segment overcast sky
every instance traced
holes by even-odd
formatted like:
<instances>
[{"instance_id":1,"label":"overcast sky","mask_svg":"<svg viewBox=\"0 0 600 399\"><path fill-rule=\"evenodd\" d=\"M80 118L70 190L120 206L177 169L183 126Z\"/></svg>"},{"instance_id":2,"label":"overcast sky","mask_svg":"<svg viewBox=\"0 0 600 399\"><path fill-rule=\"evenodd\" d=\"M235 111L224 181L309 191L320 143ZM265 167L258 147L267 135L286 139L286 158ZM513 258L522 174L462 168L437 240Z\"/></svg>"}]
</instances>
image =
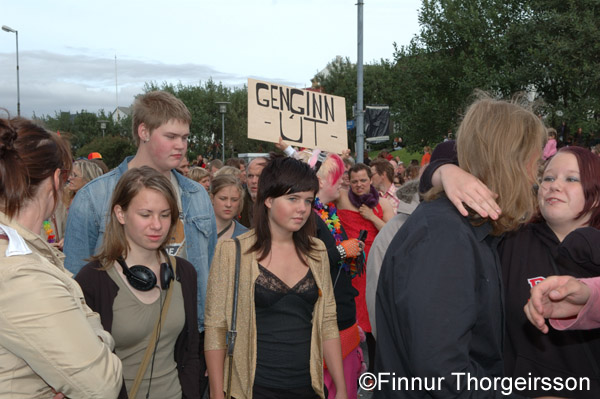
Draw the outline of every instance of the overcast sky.
<instances>
[{"instance_id":1,"label":"overcast sky","mask_svg":"<svg viewBox=\"0 0 600 399\"><path fill-rule=\"evenodd\" d=\"M20 0L3 2L0 13L0 25L6 25L19 31L19 49L21 114L30 118L33 113L54 115L56 111L113 111L117 103L115 76L118 84L118 105L129 106L135 95L141 93L145 81L197 84L210 78L229 86L243 85L249 77L297 87L309 87L311 78L339 54L357 62L357 0L172 0L168 2L152 0L101 0L97 1L65 0ZM364 62L393 57L393 42L406 46L419 29L417 21L421 0L364 0ZM0 106L16 116L17 100L15 34L0 31Z\"/></svg>"}]
</instances>

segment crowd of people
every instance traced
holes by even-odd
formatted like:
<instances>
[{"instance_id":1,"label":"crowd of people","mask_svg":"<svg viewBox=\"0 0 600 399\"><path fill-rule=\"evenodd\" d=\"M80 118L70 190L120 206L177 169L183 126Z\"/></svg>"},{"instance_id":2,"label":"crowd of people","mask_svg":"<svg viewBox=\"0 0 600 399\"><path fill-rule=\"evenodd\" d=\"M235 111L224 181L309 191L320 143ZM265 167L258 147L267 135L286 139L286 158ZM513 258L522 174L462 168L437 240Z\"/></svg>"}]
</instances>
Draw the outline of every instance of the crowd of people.
<instances>
[{"instance_id":1,"label":"crowd of people","mask_svg":"<svg viewBox=\"0 0 600 399\"><path fill-rule=\"evenodd\" d=\"M384 150L374 159L357 164L348 151L341 154L294 148L280 140L277 153L251 159L206 160L200 155L190 163L187 155L191 116L185 104L169 93L157 91L138 97L133 107L132 135L138 150L109 172L98 153L73 161L67 140L23 118L0 118L0 396L10 398L304 398L357 399L360 389L374 389L374 398L475 397L555 397L598 398L600 394L600 334L598 329L600 213L600 156L592 150L563 142L564 130L547 128L539 117L519 104L482 97L469 106L453 141L451 134L434 148L425 145L422 159L405 164ZM473 386L465 374L477 379L550 380L548 384L531 384L507 393L505 386ZM554 382L587 378L587 383L572 389ZM386 372L399 380L377 379Z\"/></svg>"}]
</instances>

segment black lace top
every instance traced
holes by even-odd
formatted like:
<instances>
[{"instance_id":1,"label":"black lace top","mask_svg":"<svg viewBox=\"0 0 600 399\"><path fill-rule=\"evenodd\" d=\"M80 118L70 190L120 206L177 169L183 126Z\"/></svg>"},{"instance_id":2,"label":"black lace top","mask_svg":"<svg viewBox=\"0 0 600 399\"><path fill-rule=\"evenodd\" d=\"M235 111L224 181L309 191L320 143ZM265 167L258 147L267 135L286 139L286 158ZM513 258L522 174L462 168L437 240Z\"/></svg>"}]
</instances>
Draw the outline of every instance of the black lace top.
<instances>
[{"instance_id":1,"label":"black lace top","mask_svg":"<svg viewBox=\"0 0 600 399\"><path fill-rule=\"evenodd\" d=\"M260 274L255 283L256 324L257 328L257 360L255 380L255 384L260 386L286 389L307 386L311 386L310 367L310 345L312 326L312 313L319 294L312 272L308 269L307 274L293 287L289 287L274 274L264 267L259 265Z\"/></svg>"}]
</instances>

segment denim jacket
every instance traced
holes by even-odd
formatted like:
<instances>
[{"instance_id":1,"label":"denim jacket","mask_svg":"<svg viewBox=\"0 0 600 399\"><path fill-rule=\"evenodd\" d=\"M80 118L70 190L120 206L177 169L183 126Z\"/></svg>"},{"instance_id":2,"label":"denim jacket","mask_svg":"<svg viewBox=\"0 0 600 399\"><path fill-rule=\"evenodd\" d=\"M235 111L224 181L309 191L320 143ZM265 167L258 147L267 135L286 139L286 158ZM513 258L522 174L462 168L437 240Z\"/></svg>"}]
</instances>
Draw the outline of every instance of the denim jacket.
<instances>
[{"instance_id":1,"label":"denim jacket","mask_svg":"<svg viewBox=\"0 0 600 399\"><path fill-rule=\"evenodd\" d=\"M64 252L66 256L65 267L75 274L87 263L86 259L95 254L101 244L110 212L109 208L112 194L119 179L128 169L128 163L133 157L129 156L117 168L91 181L78 191L69 209L65 235ZM183 211L184 232L186 241L187 260L192 263L197 272L198 280L198 327L201 332L204 328L204 308L209 269L213 256L217 240L214 212L208 195L201 185L185 177L174 171L181 193L181 200Z\"/></svg>"}]
</instances>

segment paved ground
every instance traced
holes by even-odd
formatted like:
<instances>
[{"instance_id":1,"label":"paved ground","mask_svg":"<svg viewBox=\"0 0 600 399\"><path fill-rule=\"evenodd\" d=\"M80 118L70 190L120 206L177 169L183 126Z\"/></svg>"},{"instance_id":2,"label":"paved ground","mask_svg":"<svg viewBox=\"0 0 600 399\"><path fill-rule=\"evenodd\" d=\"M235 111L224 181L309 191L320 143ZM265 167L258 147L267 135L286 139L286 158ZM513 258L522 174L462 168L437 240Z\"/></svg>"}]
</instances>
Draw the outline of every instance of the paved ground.
<instances>
[{"instance_id":1,"label":"paved ground","mask_svg":"<svg viewBox=\"0 0 600 399\"><path fill-rule=\"evenodd\" d=\"M370 392L359 390L358 397L360 399L371 399L372 397L372 392L368 391Z\"/></svg>"},{"instance_id":2,"label":"paved ground","mask_svg":"<svg viewBox=\"0 0 600 399\"><path fill-rule=\"evenodd\" d=\"M372 392L370 391L366 391L359 389L358 394L358 399L371 399L372 397ZM368 367L369 359L368 355L368 351L367 347L366 342L362 342L361 345L362 351L363 349L363 354L365 363L367 363L367 369Z\"/></svg>"}]
</instances>

